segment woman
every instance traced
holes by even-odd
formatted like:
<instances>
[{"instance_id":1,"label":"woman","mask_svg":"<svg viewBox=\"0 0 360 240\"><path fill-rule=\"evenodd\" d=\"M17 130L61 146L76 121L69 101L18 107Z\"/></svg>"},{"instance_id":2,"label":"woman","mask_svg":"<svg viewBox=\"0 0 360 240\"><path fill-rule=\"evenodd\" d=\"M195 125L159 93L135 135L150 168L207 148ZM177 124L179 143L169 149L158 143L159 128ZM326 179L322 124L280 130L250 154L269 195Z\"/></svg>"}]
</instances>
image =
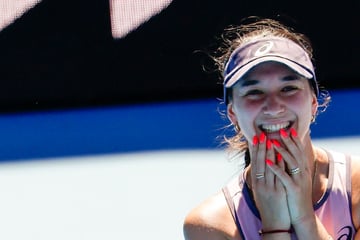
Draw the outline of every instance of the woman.
<instances>
[{"instance_id":1,"label":"woman","mask_svg":"<svg viewBox=\"0 0 360 240\"><path fill-rule=\"evenodd\" d=\"M360 239L358 232L360 221L360 158L313 146L310 134L310 126L320 110L325 108L331 99L329 93L318 87L313 64L311 43L306 36L273 19L258 19L254 22L228 29L224 46L220 48L223 52L218 58L214 58L223 74L224 83L224 101L226 105L227 115L236 132L234 137L225 139L231 150L240 153L245 162L245 168L217 194L209 198L189 212L184 222L184 235L186 240L255 239Z\"/></svg>"}]
</instances>

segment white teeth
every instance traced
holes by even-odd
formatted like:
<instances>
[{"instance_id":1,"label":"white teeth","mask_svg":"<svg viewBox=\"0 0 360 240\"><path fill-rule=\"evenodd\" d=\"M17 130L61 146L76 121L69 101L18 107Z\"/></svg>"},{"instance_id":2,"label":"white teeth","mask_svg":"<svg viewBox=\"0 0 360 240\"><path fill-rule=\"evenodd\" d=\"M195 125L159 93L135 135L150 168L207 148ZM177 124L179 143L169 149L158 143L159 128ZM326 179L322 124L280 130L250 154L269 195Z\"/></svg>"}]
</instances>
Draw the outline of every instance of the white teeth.
<instances>
[{"instance_id":1,"label":"white teeth","mask_svg":"<svg viewBox=\"0 0 360 240\"><path fill-rule=\"evenodd\" d=\"M275 132L281 130L279 129L287 128L289 125L289 123L284 123L280 124L262 125L262 128L267 132Z\"/></svg>"}]
</instances>

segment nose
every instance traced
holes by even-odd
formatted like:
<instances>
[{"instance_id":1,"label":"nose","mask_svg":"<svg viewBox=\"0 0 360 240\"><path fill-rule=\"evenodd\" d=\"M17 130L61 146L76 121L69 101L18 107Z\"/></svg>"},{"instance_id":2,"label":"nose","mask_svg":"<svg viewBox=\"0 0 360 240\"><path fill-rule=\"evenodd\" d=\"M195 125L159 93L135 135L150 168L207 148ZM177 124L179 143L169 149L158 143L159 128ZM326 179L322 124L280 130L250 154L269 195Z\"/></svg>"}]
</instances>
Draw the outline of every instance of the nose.
<instances>
[{"instance_id":1,"label":"nose","mask_svg":"<svg viewBox=\"0 0 360 240\"><path fill-rule=\"evenodd\" d=\"M284 112L285 112L285 107L282 101L275 96L268 96L265 102L264 103L263 112L265 115L276 116Z\"/></svg>"}]
</instances>

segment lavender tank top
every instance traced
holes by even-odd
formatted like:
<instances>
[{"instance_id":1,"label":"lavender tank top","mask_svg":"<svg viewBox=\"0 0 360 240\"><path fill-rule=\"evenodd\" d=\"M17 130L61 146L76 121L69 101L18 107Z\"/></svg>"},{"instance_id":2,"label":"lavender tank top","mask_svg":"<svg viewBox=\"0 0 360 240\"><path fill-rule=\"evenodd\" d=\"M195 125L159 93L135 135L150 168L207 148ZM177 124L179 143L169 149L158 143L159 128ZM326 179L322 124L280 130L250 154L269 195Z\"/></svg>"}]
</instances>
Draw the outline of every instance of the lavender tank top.
<instances>
[{"instance_id":1,"label":"lavender tank top","mask_svg":"<svg viewBox=\"0 0 360 240\"><path fill-rule=\"evenodd\" d=\"M327 190L318 202L314 206L315 213L319 218L330 235L336 240L349 240L353 239L355 232L354 224L352 220L351 201L351 179L350 168L351 162L349 156L342 153L327 150L329 161L329 174ZM250 195L250 190L245 182L244 174L242 173L231 180L222 189L240 234L244 240L252 240L261 239L258 232L261 227L261 222L259 213ZM291 239L296 240L297 236L293 232Z\"/></svg>"}]
</instances>

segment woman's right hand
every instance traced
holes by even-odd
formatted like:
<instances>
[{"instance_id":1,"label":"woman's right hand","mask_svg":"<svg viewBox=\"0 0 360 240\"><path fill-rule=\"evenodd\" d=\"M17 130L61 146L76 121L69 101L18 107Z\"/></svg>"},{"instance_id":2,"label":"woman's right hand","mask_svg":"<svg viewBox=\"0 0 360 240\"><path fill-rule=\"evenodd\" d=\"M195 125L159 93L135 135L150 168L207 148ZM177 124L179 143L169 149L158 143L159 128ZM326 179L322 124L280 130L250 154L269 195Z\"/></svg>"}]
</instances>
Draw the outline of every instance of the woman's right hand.
<instances>
[{"instance_id":1,"label":"woman's right hand","mask_svg":"<svg viewBox=\"0 0 360 240\"><path fill-rule=\"evenodd\" d=\"M282 168L284 168L284 163L281 161L276 161L276 154L272 142L266 138L265 134L261 132L260 136L254 136L252 146L249 146L251 162L251 186L255 202L260 214L263 230L286 229L290 229L291 225L290 216L287 201L286 191L282 183L270 169L267 165L276 164Z\"/></svg>"}]
</instances>

